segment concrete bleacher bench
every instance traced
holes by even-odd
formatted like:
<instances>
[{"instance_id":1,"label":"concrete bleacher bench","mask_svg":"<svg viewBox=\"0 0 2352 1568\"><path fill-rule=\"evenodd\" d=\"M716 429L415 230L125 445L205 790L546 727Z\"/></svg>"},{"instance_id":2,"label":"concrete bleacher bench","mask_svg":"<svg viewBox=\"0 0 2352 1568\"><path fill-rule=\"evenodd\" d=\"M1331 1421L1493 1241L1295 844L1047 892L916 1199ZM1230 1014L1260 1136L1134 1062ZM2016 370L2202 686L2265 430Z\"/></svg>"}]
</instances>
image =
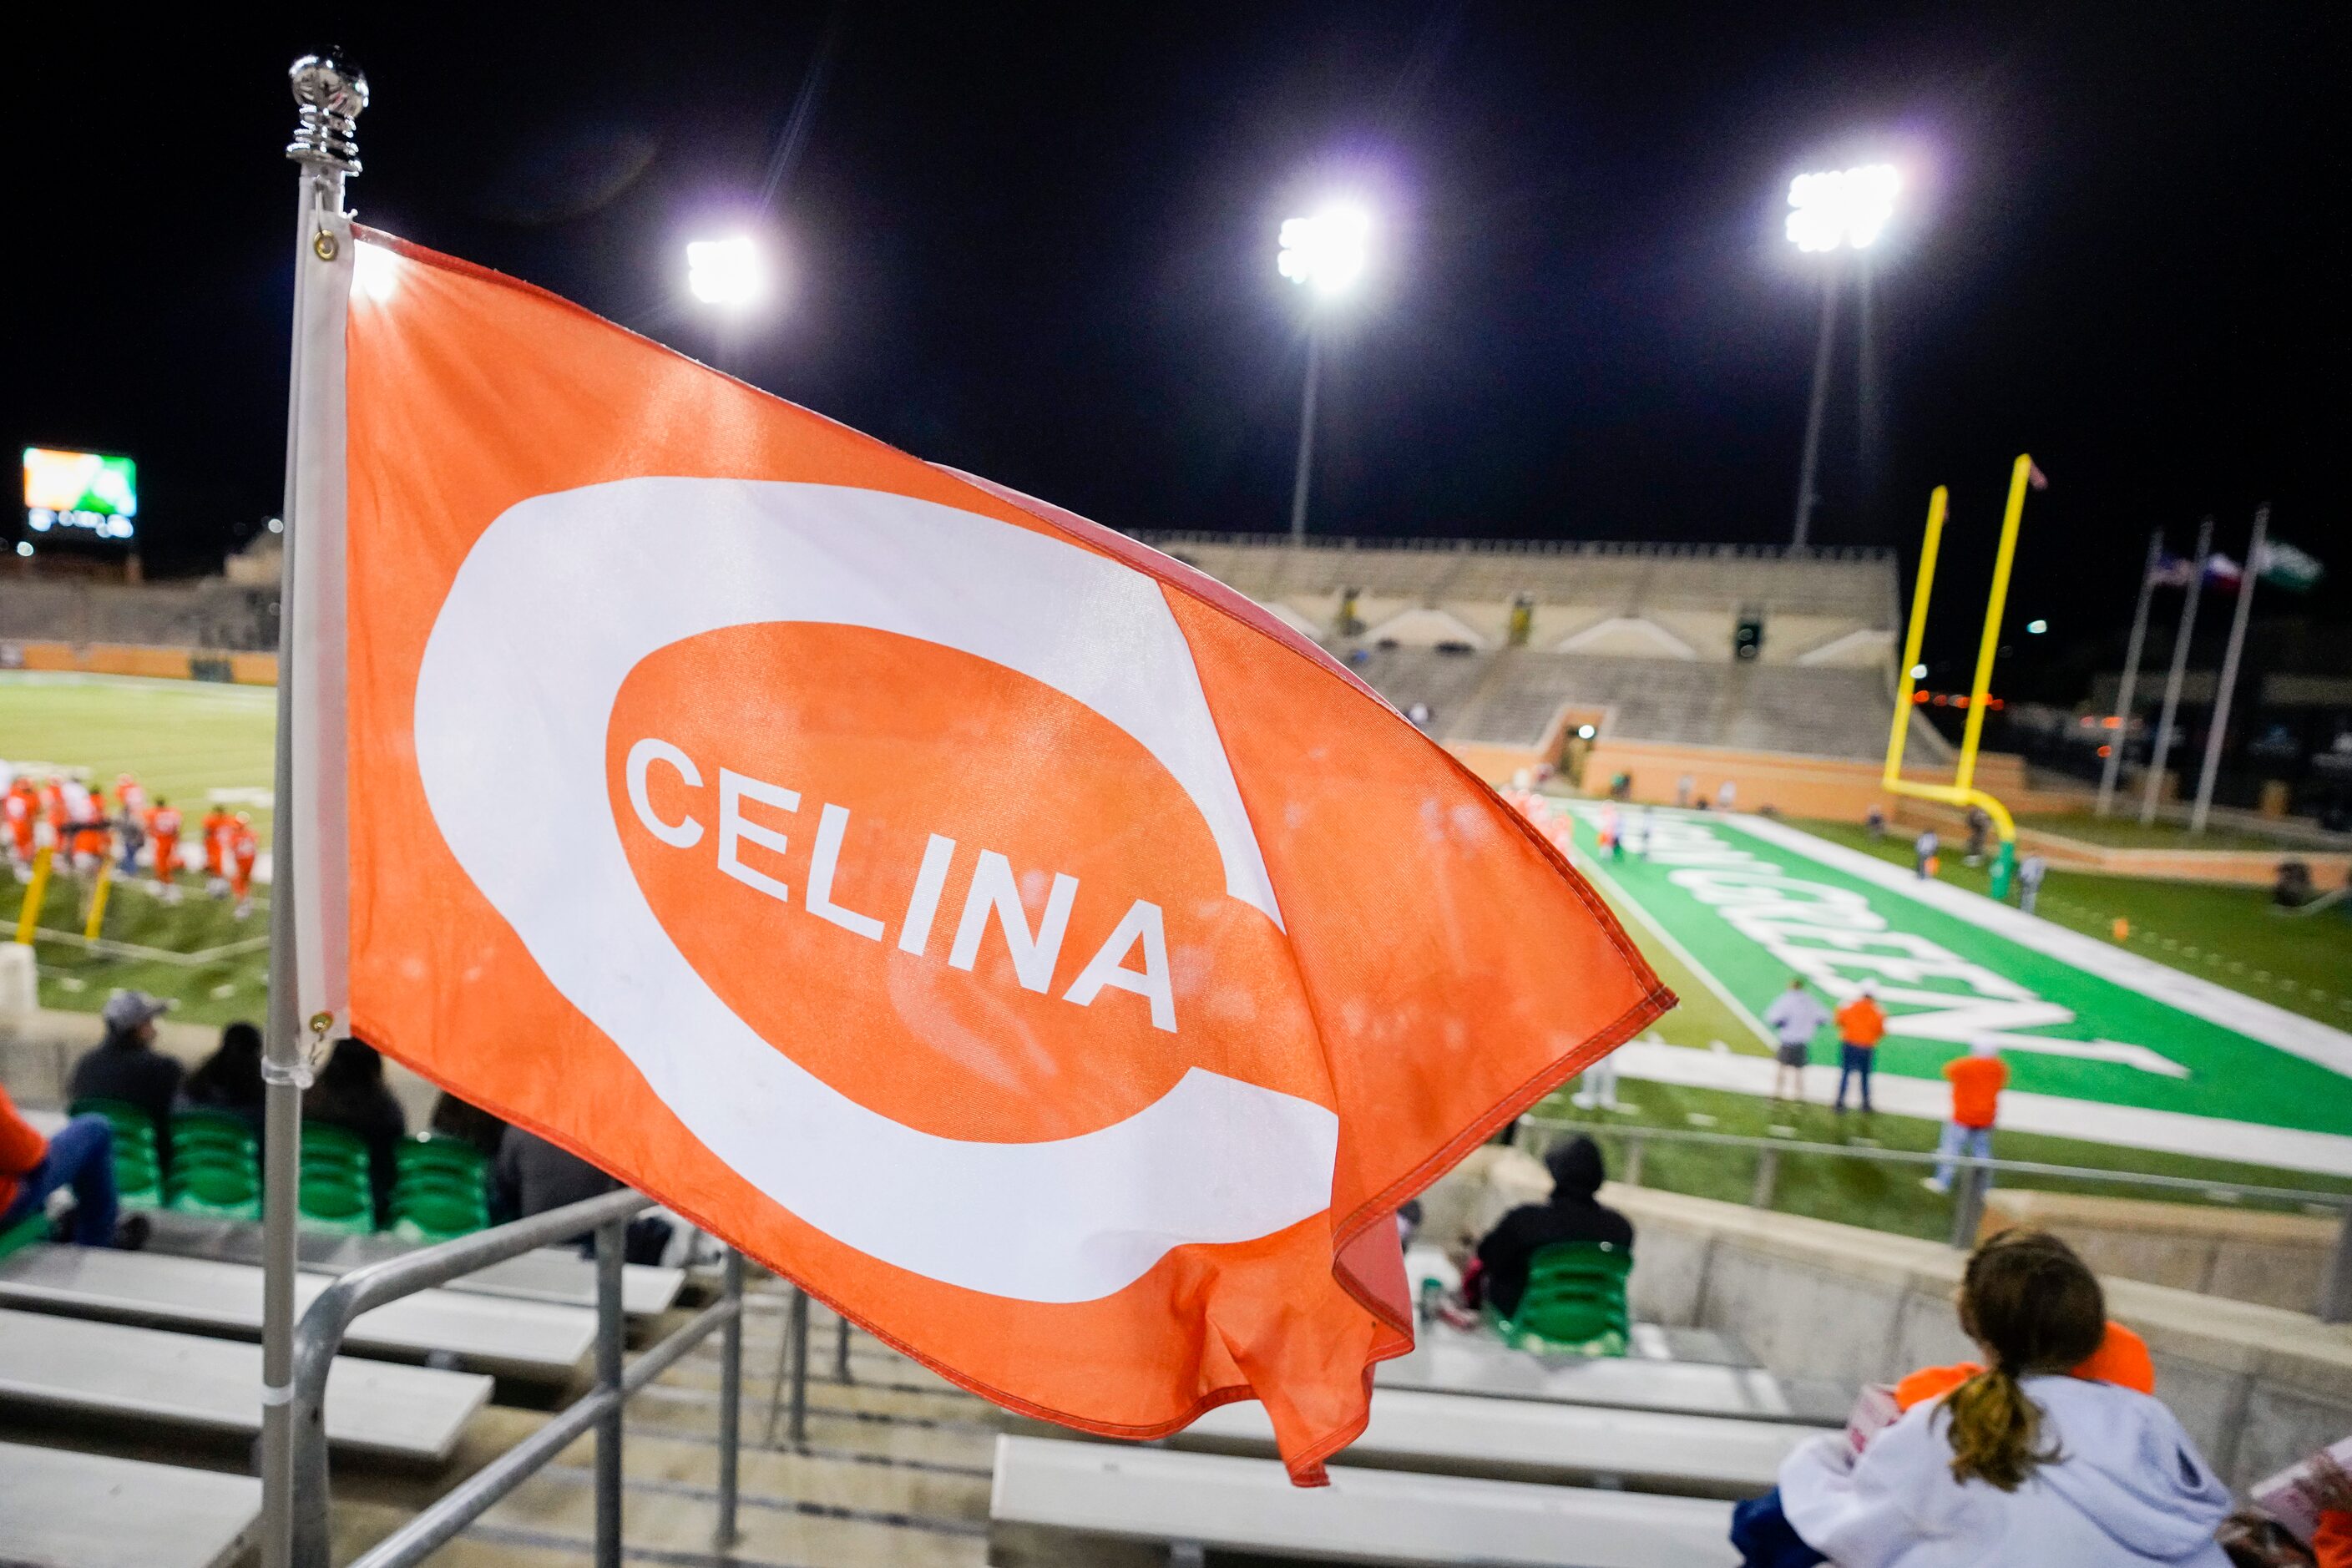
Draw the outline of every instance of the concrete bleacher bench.
<instances>
[{"instance_id":1,"label":"concrete bleacher bench","mask_svg":"<svg viewBox=\"0 0 2352 1568\"><path fill-rule=\"evenodd\" d=\"M1430 1324L1422 1327L1412 1353L1379 1364L1375 1375L1379 1388L1778 1421L1794 1420L1798 1415L1780 1381L1762 1369L1674 1359L1622 1359L1544 1358L1502 1344L1488 1336Z\"/></svg>"},{"instance_id":2,"label":"concrete bleacher bench","mask_svg":"<svg viewBox=\"0 0 2352 1568\"><path fill-rule=\"evenodd\" d=\"M261 1352L257 1344L0 1308L0 1403L16 1402L62 1412L107 1415L236 1436L257 1435L260 1427ZM488 1400L494 1384L488 1376L342 1357L330 1370L326 1403L327 1436L331 1445L353 1452L409 1459L445 1460L467 1420Z\"/></svg>"},{"instance_id":3,"label":"concrete bleacher bench","mask_svg":"<svg viewBox=\"0 0 2352 1568\"><path fill-rule=\"evenodd\" d=\"M262 1326L263 1271L248 1264L40 1244L0 1260L0 1304L180 1329L257 1336ZM559 1382L571 1376L594 1339L593 1310L435 1289L419 1292L364 1314L353 1322L344 1342L350 1350L415 1357L444 1357L460 1365L524 1379ZM297 1311L302 1311L332 1281L325 1276L301 1273L295 1280Z\"/></svg>"},{"instance_id":4,"label":"concrete bleacher bench","mask_svg":"<svg viewBox=\"0 0 2352 1568\"><path fill-rule=\"evenodd\" d=\"M1278 1464L1269 1460L1005 1435L998 1437L990 1510L994 1521L1126 1539L1269 1555L1334 1559L1365 1563L1522 1565L1526 1568L1725 1568L1739 1560L1728 1544L1729 1504L1703 1500L1335 1467L1328 1489L1296 1489Z\"/></svg>"},{"instance_id":5,"label":"concrete bleacher bench","mask_svg":"<svg viewBox=\"0 0 2352 1568\"><path fill-rule=\"evenodd\" d=\"M260 1482L252 1478L43 1447L0 1443L0 1561L27 1568L224 1568L251 1550L261 1505Z\"/></svg>"},{"instance_id":6,"label":"concrete bleacher bench","mask_svg":"<svg viewBox=\"0 0 2352 1568\"><path fill-rule=\"evenodd\" d=\"M1731 1497L1756 1495L1772 1487L1786 1454L1822 1429L1805 1426L1633 1408L1575 1405L1541 1401L1501 1399L1376 1387L1367 1429L1344 1452L1350 1465L1522 1479L1597 1479L1695 1495ZM1212 1409L1168 1441L1179 1447L1271 1454L1275 1448L1272 1426L1263 1405L1244 1400Z\"/></svg>"}]
</instances>

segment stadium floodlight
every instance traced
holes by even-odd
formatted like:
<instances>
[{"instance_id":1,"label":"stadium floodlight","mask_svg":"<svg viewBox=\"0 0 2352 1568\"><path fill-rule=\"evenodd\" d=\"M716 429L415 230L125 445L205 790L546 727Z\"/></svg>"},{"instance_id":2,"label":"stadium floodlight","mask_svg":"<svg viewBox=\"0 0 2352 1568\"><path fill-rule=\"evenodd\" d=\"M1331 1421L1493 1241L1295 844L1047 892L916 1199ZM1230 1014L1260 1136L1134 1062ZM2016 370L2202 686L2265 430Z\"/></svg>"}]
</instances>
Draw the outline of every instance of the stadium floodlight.
<instances>
[{"instance_id":1,"label":"stadium floodlight","mask_svg":"<svg viewBox=\"0 0 2352 1568\"><path fill-rule=\"evenodd\" d=\"M16 553L20 557L30 557L35 554L35 546L28 541L19 541L16 548Z\"/></svg>"},{"instance_id":2,"label":"stadium floodlight","mask_svg":"<svg viewBox=\"0 0 2352 1568\"><path fill-rule=\"evenodd\" d=\"M1915 680L1921 680L1927 678L1928 671L1927 666L1924 663L1917 663L1913 666L1910 672L1911 679Z\"/></svg>"},{"instance_id":3,"label":"stadium floodlight","mask_svg":"<svg viewBox=\"0 0 2352 1568\"><path fill-rule=\"evenodd\" d=\"M2044 635L2049 629L2048 622L2043 619L2035 619L2029 622L2026 627L2027 632L2031 635Z\"/></svg>"},{"instance_id":4,"label":"stadium floodlight","mask_svg":"<svg viewBox=\"0 0 2352 1568\"><path fill-rule=\"evenodd\" d=\"M1280 226L1277 268L1280 275L1326 299L1344 294L1360 280L1369 263L1371 221L1364 208L1349 205L1333 205L1314 216L1286 219Z\"/></svg>"},{"instance_id":5,"label":"stadium floodlight","mask_svg":"<svg viewBox=\"0 0 2352 1568\"><path fill-rule=\"evenodd\" d=\"M758 247L750 237L740 236L730 238L690 242L686 247L689 291L700 301L728 309L743 309L758 302L767 293L768 273Z\"/></svg>"},{"instance_id":6,"label":"stadium floodlight","mask_svg":"<svg viewBox=\"0 0 2352 1568\"><path fill-rule=\"evenodd\" d=\"M1879 163L1844 170L1803 174L1792 179L1788 200L1791 210L1786 221L1786 236L1801 251L1824 254L1843 248L1865 249L1880 237L1893 216L1895 199L1901 186L1900 173L1891 164Z\"/></svg>"},{"instance_id":7,"label":"stadium floodlight","mask_svg":"<svg viewBox=\"0 0 2352 1568\"><path fill-rule=\"evenodd\" d=\"M352 287L355 294L378 303L389 300L397 289L402 263L395 252L386 247L362 242L355 249Z\"/></svg>"}]
</instances>

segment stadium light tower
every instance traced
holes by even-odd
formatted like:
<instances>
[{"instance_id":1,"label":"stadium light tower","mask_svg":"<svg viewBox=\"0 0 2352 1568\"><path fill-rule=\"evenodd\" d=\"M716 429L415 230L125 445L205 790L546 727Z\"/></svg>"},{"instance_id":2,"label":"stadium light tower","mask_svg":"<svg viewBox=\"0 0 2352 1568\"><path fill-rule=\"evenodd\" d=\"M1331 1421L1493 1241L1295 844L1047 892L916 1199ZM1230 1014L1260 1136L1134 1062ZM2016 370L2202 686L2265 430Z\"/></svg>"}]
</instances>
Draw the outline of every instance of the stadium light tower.
<instances>
[{"instance_id":1,"label":"stadium light tower","mask_svg":"<svg viewBox=\"0 0 2352 1568\"><path fill-rule=\"evenodd\" d=\"M1371 222L1366 210L1351 205L1334 205L1311 216L1288 218L1280 226L1277 270L1307 294L1309 304L1307 355L1290 528L1293 545L1303 543L1308 498L1319 364L1320 312L1351 291L1360 279L1369 264Z\"/></svg>"},{"instance_id":2,"label":"stadium light tower","mask_svg":"<svg viewBox=\"0 0 2352 1568\"><path fill-rule=\"evenodd\" d=\"M1810 518L1817 497L1815 488L1820 440L1834 336L1838 270L1833 258L1842 250L1865 251L1880 238L1891 220L1901 183L1899 172L1891 164L1879 163L1839 171L1799 174L1790 184L1786 235L1801 252L1832 258L1823 272L1822 308L1791 542L1800 550L1809 543Z\"/></svg>"}]
</instances>

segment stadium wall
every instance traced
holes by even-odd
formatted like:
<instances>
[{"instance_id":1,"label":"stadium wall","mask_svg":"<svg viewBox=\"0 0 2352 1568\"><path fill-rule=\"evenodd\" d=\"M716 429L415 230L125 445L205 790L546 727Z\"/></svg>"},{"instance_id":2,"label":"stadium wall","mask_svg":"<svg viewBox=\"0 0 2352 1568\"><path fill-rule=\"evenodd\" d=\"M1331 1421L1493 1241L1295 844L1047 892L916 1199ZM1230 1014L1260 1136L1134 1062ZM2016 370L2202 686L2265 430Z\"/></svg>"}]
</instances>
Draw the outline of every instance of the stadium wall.
<instances>
[{"instance_id":1,"label":"stadium wall","mask_svg":"<svg viewBox=\"0 0 2352 1568\"><path fill-rule=\"evenodd\" d=\"M250 685L276 685L278 657L271 653L107 643L76 644L50 641L0 641L0 669L61 671L179 679L199 679Z\"/></svg>"},{"instance_id":2,"label":"stadium wall","mask_svg":"<svg viewBox=\"0 0 2352 1568\"><path fill-rule=\"evenodd\" d=\"M1612 1184L1602 1197L1632 1218L1638 1233L1631 1302L1639 1320L1736 1334L1775 1374L1853 1383L1890 1382L1911 1370L1979 1357L1958 1326L1952 1304L1966 1258L1938 1243L1675 1194ZM2352 1426L2352 1327L2324 1324L2310 1315L2109 1276L2104 1280L2109 1312L2147 1340L2158 1369L2158 1394L2178 1415L2221 1477L2238 1490L2333 1441Z\"/></svg>"}]
</instances>

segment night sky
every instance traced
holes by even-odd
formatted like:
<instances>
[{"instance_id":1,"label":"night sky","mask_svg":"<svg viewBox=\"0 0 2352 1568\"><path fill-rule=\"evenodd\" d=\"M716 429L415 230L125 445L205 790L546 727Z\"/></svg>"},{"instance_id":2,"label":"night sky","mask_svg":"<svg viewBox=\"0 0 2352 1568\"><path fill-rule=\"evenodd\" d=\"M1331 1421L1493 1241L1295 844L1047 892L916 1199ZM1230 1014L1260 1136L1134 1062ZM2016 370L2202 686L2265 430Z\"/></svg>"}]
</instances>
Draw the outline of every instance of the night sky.
<instances>
[{"instance_id":1,"label":"night sky","mask_svg":"<svg viewBox=\"0 0 2352 1568\"><path fill-rule=\"evenodd\" d=\"M278 507L290 261L289 59L338 41L371 77L354 204L362 220L541 284L705 359L723 350L681 287L684 241L754 224L785 258L781 308L725 351L747 379L929 458L984 473L1124 528L1285 528L1305 343L1300 297L1273 269L1276 225L1328 191L1358 195L1378 219L1377 275L1328 335L1313 529L1326 532L1766 542L1789 530L1821 290L1780 232L1792 174L1891 155L1910 176L1906 213L1874 260L1874 443L1860 439L1853 295L1847 295L1824 452L1820 542L1911 544L1932 483L1954 487L1951 584L1985 570L2010 458L2030 447L2053 483L2031 504L2018 610L2077 640L2125 618L2147 530L2163 524L2181 549L2207 510L2239 553L2254 502L2273 500L2273 531L2329 560L2337 578L2310 608L2342 616L2352 556L2340 486L2346 412L2345 11L2334 5L1515 5L585 7L485 24L493 8L307 7L285 23L210 15L202 37L138 37L99 6L15 23L4 85L15 199L0 430L9 440L117 449L140 459L151 571L199 571Z\"/></svg>"}]
</instances>

